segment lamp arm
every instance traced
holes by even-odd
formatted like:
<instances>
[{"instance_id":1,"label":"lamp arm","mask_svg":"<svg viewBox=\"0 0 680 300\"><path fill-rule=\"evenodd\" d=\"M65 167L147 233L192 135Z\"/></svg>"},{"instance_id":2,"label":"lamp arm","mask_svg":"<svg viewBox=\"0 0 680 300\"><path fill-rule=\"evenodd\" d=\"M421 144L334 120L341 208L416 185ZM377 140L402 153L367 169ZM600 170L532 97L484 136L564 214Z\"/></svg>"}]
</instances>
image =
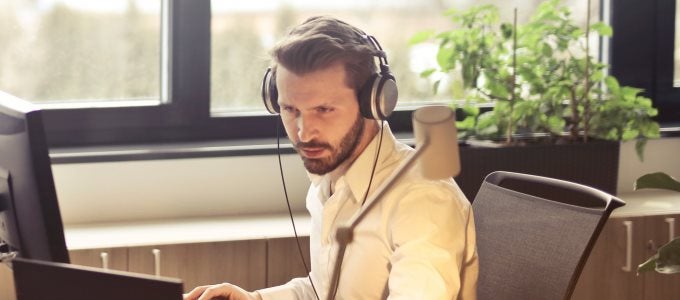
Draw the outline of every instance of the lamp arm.
<instances>
[{"instance_id":1,"label":"lamp arm","mask_svg":"<svg viewBox=\"0 0 680 300\"><path fill-rule=\"evenodd\" d=\"M339 282L340 270L347 245L353 240L353 230L357 226L379 201L378 200L384 196L405 172L409 170L430 144L429 136L424 136L421 143L407 158L402 164L378 189L366 202L366 206L357 213L353 218L348 221L348 225L340 226L336 229L336 239L339 245L338 252L334 266L331 284L331 288L327 296L327 300L334 300Z\"/></svg>"}]
</instances>

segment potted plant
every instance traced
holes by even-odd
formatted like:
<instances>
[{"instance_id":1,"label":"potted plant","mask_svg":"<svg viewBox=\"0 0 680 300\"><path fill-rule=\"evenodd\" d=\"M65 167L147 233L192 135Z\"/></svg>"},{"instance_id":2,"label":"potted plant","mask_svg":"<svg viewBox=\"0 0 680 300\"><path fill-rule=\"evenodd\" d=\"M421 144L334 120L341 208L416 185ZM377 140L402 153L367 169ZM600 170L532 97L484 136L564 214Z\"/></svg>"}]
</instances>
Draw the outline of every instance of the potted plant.
<instances>
[{"instance_id":1,"label":"potted plant","mask_svg":"<svg viewBox=\"0 0 680 300\"><path fill-rule=\"evenodd\" d=\"M654 270L659 273L666 274L680 273L680 237L673 238L673 240L659 248L657 253L646 261L638 266L637 270L638 274L640 273ZM657 172L644 175L637 179L635 185L635 190L649 188L670 190L680 192L680 183L669 175L662 172Z\"/></svg>"},{"instance_id":2,"label":"potted plant","mask_svg":"<svg viewBox=\"0 0 680 300\"><path fill-rule=\"evenodd\" d=\"M606 65L596 60L590 53L591 36L610 37L613 30L604 23L587 24L584 30L572 22L570 9L560 4L560 0L549 0L542 2L526 24L517 24L516 15L512 24L499 22L498 9L492 5L477 6L465 11L448 10L445 14L456 24L453 29L438 33L430 31L418 33L410 40L413 44L436 41L439 48L437 56L438 67L424 71L421 75L425 77L451 73L460 80L465 101L460 108L464 115L457 124L461 138L474 145L480 140L489 140L504 149L473 150L461 148L462 163L465 170L458 179L469 198L474 195L483 177L491 171L500 169L544 175L585 183L615 194L618 163L619 141L638 139L638 153L641 157L645 139L659 136L659 126L651 119L657 113L651 104L651 100L641 95L642 89L620 86L614 77L605 75ZM588 145L584 153L601 153L601 158L572 157L582 145ZM434 81L434 91L441 89L441 81ZM492 108L486 110L479 108L489 103ZM516 145L532 146L516 150ZM554 145L561 145L561 150L553 150ZM516 158L513 151L527 159ZM606 144L602 140L617 141ZM579 164L585 168L575 169ZM548 154L557 151L554 156Z\"/></svg>"}]
</instances>

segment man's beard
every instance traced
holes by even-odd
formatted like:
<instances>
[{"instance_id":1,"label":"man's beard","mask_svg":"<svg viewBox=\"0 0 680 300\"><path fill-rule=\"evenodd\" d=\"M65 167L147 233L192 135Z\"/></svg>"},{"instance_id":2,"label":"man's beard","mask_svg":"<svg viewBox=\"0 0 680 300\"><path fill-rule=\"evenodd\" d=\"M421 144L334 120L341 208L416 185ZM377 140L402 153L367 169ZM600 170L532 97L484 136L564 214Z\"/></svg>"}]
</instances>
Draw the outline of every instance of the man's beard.
<instances>
[{"instance_id":1,"label":"man's beard","mask_svg":"<svg viewBox=\"0 0 680 300\"><path fill-rule=\"evenodd\" d=\"M365 120L359 113L356 120L350 129L341 140L337 148L333 147L329 144L325 142L321 142L313 140L305 143L299 141L296 145L296 149L304 147L322 147L330 150L331 154L330 156L323 158L308 158L301 156L305 167L307 171L313 174L322 175L330 172L336 169L341 164L347 160L353 153L360 140L363 133Z\"/></svg>"}]
</instances>

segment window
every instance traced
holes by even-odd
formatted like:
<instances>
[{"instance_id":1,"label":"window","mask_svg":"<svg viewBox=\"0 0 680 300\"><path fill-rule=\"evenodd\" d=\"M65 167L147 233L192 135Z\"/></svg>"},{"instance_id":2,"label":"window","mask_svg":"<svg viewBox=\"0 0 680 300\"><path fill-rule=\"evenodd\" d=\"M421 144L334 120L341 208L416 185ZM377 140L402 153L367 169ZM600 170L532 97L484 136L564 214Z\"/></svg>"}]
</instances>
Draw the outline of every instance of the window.
<instances>
[{"instance_id":1,"label":"window","mask_svg":"<svg viewBox=\"0 0 680 300\"><path fill-rule=\"evenodd\" d=\"M376 0L366 1L333 0L321 1L299 0L251 0L246 4L228 0L212 0L211 111L215 114L241 113L245 111L261 112L260 87L262 77L268 65L268 51L278 39L284 36L289 28L314 15L333 15L350 23L375 36L387 52L391 70L397 78L401 107L432 101L444 103L450 102L450 95L444 91L434 96L432 90L432 80L420 78L420 72L436 64L437 44L409 46L408 39L419 31L431 29L440 31L453 25L443 13L450 7L443 1ZM523 1L504 1L492 0L480 1L459 0L447 2L460 11L476 5L489 4L499 5L501 17L504 22L512 22L514 8L518 8L518 22L525 22L543 0ZM587 1L562 1L573 8L577 23L585 25ZM595 3L591 9L591 16L599 16L599 4Z\"/></svg>"},{"instance_id":2,"label":"window","mask_svg":"<svg viewBox=\"0 0 680 300\"><path fill-rule=\"evenodd\" d=\"M152 103L160 100L161 68L161 2L152 0L109 1L97 3L91 1L73 0L53 1L4 1L0 6L0 19L2 31L0 35L0 57L3 67L0 71L0 86L8 92L48 107L53 103L55 107L74 106L98 106L100 102L119 101Z\"/></svg>"},{"instance_id":3,"label":"window","mask_svg":"<svg viewBox=\"0 0 680 300\"><path fill-rule=\"evenodd\" d=\"M336 0L322 1L300 0L203 1L185 0L120 0L98 1L76 0L13 0L0 3L0 44L5 45L0 51L0 89L44 106L48 138L51 146L74 146L261 138L274 136L277 117L266 114L261 106L260 83L268 62L267 51L290 27L313 15L328 14L342 18L376 36L386 51L400 90L400 107L390 120L395 131L410 131L410 107L425 102L449 103L450 96L444 91L434 96L431 82L418 76L419 72L434 64L436 45L408 46L408 39L416 32L426 29L443 30L452 25L443 13L451 7L462 10L477 5L490 3L501 7L501 19L511 21L513 8L517 7L520 23L528 17L542 0L484 1L462 0L441 1L379 0ZM583 25L587 1L563 0ZM592 1L591 18L598 18L600 3Z\"/></svg>"},{"instance_id":4,"label":"window","mask_svg":"<svg viewBox=\"0 0 680 300\"><path fill-rule=\"evenodd\" d=\"M611 55L611 71L619 80L621 84L644 88L646 96L652 99L655 107L659 110L658 121L665 123L675 123L680 122L680 88L675 84L676 80L675 67L677 63L676 36L678 28L676 14L676 1L667 1L657 0L651 1L617 0L612 2L612 11L611 16L614 33L610 47Z\"/></svg>"}]
</instances>

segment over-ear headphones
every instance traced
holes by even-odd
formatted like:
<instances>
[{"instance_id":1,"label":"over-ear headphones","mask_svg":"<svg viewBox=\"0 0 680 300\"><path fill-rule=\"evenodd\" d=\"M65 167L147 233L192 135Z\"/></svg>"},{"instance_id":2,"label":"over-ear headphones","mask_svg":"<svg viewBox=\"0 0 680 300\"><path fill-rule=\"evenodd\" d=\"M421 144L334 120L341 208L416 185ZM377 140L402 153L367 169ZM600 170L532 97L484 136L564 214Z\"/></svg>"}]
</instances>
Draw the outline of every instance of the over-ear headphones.
<instances>
[{"instance_id":1,"label":"over-ear headphones","mask_svg":"<svg viewBox=\"0 0 680 300\"><path fill-rule=\"evenodd\" d=\"M372 74L359 90L357 96L361 113L364 118L380 120L385 120L393 111L396 105L398 98L398 91L395 78L389 69L389 65L385 53L379 43L373 36L363 35L374 48L378 50L379 72ZM264 76L261 89L262 98L265 106L268 111L273 114L280 114L280 108L278 104L278 92L271 68L268 68Z\"/></svg>"}]
</instances>

